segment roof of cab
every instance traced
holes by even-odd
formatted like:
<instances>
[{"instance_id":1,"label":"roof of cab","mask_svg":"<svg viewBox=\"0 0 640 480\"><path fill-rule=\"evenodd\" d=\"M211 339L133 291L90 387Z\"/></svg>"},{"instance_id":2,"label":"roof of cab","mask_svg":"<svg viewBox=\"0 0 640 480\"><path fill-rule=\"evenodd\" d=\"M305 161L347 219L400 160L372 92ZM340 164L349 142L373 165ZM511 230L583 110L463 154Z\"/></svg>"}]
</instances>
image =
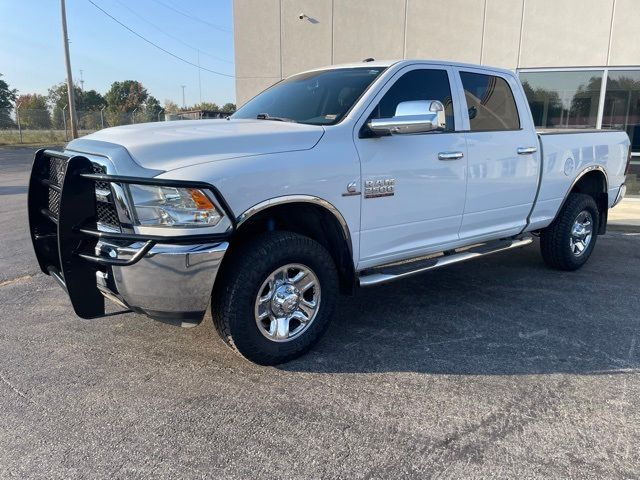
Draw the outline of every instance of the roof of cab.
<instances>
[{"instance_id":1,"label":"roof of cab","mask_svg":"<svg viewBox=\"0 0 640 480\"><path fill-rule=\"evenodd\" d=\"M400 67L407 65L419 64L430 65L444 65L458 67L480 69L495 72L499 72L504 74L515 75L514 71L506 69L484 65L471 64L465 63L442 60L414 59L397 59L395 60L375 60L331 65L307 70L299 73L305 73L324 70L329 70L345 68L377 68L381 67L386 68L396 65Z\"/></svg>"}]
</instances>

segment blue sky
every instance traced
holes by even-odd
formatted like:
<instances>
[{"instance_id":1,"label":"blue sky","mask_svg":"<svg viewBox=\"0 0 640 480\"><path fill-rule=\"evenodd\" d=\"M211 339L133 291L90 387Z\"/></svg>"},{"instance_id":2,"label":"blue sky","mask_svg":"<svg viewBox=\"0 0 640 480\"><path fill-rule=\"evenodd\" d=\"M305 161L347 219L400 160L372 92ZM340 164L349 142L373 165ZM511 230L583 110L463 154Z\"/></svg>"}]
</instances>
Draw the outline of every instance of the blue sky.
<instances>
[{"instance_id":1,"label":"blue sky","mask_svg":"<svg viewBox=\"0 0 640 480\"><path fill-rule=\"evenodd\" d=\"M67 0L67 15L73 75L77 84L83 69L84 87L105 93L113 81L138 80L162 103L168 98L182 106L182 85L186 85L185 92L187 106L198 103L200 99L197 68L183 63L143 41L108 17L86 0ZM233 75L235 71L233 41L232 0L91 0L96 4L141 35L171 52L197 64L197 49L201 50L200 65L208 69ZM21 93L45 93L51 85L64 81L65 73L60 17L60 0L0 0L0 71L7 82ZM201 70L202 100L222 104L235 101L235 83L233 78L224 77ZM190 15L204 21L193 20Z\"/></svg>"}]
</instances>

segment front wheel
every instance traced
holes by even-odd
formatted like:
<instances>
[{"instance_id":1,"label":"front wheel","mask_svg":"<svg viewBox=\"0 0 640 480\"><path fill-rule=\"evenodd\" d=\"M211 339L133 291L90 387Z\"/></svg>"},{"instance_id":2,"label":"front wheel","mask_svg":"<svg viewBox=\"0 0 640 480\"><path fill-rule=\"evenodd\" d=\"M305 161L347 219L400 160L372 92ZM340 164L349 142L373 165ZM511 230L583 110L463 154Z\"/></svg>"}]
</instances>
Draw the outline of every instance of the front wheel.
<instances>
[{"instance_id":1,"label":"front wheel","mask_svg":"<svg viewBox=\"0 0 640 480\"><path fill-rule=\"evenodd\" d=\"M232 348L249 360L259 364L272 365L289 361L301 355L311 348L328 326L337 297L338 287L338 276L332 257L320 244L309 238L290 232L268 232L248 242L232 253L212 300L212 312L215 325L223 340Z\"/></svg>"},{"instance_id":2,"label":"front wheel","mask_svg":"<svg viewBox=\"0 0 640 480\"><path fill-rule=\"evenodd\" d=\"M584 194L572 193L555 220L551 225L542 231L540 239L541 250L544 261L553 268L564 270L576 270L586 263L596 244L600 214L595 200L589 195Z\"/></svg>"}]
</instances>

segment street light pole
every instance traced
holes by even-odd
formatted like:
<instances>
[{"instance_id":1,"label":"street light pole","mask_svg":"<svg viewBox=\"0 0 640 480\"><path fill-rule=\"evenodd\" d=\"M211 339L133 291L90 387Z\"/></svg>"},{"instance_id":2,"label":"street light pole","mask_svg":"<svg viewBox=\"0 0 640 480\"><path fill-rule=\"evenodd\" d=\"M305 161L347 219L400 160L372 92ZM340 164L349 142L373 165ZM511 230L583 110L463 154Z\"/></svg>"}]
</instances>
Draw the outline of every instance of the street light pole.
<instances>
[{"instance_id":1,"label":"street light pole","mask_svg":"<svg viewBox=\"0 0 640 480\"><path fill-rule=\"evenodd\" d=\"M186 85L181 85L182 90L183 104L183 109L187 108L186 107L185 98L185 89Z\"/></svg>"},{"instance_id":2,"label":"street light pole","mask_svg":"<svg viewBox=\"0 0 640 480\"><path fill-rule=\"evenodd\" d=\"M73 85L72 73L71 69L69 49L67 29L65 0L61 0L61 11L62 31L64 47L65 59L67 78L67 85L70 117L72 138L74 139L78 137L76 117L75 99Z\"/></svg>"}]
</instances>

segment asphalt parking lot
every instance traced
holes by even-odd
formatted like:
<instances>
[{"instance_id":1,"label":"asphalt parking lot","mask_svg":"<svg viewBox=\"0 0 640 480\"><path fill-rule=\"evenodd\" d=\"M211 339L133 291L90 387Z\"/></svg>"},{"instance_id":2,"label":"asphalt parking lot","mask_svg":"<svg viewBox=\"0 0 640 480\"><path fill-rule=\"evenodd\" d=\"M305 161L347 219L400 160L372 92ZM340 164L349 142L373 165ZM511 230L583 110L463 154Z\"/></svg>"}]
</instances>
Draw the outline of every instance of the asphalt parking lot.
<instances>
[{"instance_id":1,"label":"asphalt parking lot","mask_svg":"<svg viewBox=\"0 0 640 480\"><path fill-rule=\"evenodd\" d=\"M536 246L459 265L401 282L366 290L341 301L334 323L318 346L307 356L281 367L258 367L243 360L222 345L208 319L196 329L180 329L132 314L88 321L75 317L63 292L35 265L26 225L26 185L32 150L0 148L0 478L361 478L494 477L513 478L640 478L640 234L612 233L600 238L588 266L575 273L555 272L544 267Z\"/></svg>"}]
</instances>

